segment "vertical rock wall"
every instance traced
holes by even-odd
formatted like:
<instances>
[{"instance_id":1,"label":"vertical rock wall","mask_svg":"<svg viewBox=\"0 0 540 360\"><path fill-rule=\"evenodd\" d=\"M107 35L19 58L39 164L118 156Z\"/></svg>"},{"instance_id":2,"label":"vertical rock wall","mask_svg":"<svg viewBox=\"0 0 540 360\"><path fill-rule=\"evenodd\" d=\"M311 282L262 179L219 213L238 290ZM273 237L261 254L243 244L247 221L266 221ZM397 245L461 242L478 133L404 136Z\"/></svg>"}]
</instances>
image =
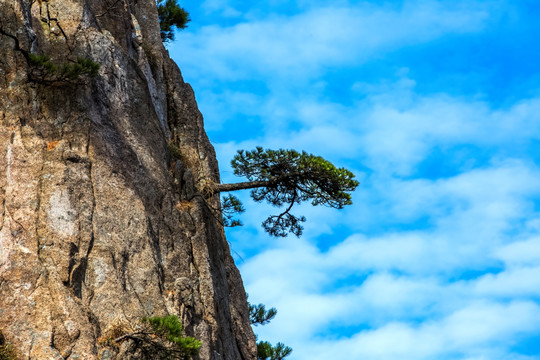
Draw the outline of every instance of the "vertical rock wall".
<instances>
[{"instance_id":1,"label":"vertical rock wall","mask_svg":"<svg viewBox=\"0 0 540 360\"><path fill-rule=\"evenodd\" d=\"M250 327L246 298L240 276L232 260L224 234L211 208L218 206L219 199L204 192L212 182L220 182L214 151L206 136L193 92L161 43L155 0L0 0L0 331L23 359L136 359L128 345L112 350L100 346L97 340L118 324L135 324L144 316L178 315L185 327L185 333L203 341L199 359L255 359L255 340ZM50 56L55 65L72 64L79 58L88 58L101 65L98 76L91 78L83 76L74 81L46 81L29 62L28 53ZM180 150L176 157L171 155L171 149Z\"/></svg>"}]
</instances>

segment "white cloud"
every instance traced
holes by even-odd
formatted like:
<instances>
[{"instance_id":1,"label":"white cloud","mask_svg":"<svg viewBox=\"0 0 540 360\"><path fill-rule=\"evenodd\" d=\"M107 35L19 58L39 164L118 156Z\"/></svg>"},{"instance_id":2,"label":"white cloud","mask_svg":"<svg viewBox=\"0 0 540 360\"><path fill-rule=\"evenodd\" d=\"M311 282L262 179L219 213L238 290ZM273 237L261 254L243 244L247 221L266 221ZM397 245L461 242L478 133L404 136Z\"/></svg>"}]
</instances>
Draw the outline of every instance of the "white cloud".
<instances>
[{"instance_id":1,"label":"white cloud","mask_svg":"<svg viewBox=\"0 0 540 360\"><path fill-rule=\"evenodd\" d=\"M537 331L537 324L540 319L540 309L536 304L529 302L514 302L506 305L494 303L474 303L458 310L439 320L415 325L410 323L392 322L373 330L364 330L351 337L322 341L298 347L294 359L364 359L369 360L408 359L414 360L427 359L507 359L512 358L508 350L522 335Z\"/></svg>"},{"instance_id":2,"label":"white cloud","mask_svg":"<svg viewBox=\"0 0 540 360\"><path fill-rule=\"evenodd\" d=\"M248 149L261 144L270 148L280 147L302 149L328 157L334 161L341 159L362 163L378 174L405 176L414 175L424 160L436 149L441 150L440 163L434 166L451 167L457 173L482 165L483 160L474 157L482 151L491 152L494 159L507 157L507 147L514 147L515 156L520 159L531 140L540 138L540 122L536 119L540 109L540 97L524 100L506 109L494 109L486 102L462 99L441 94L421 95L414 93L413 89L407 89L407 103L403 104L403 89L397 86L394 90L388 89L382 98L375 92L362 101L345 106L341 104L312 99L296 102L279 93L259 95L229 92L223 95L233 104L232 113L238 114L247 119L257 116L257 120L261 125L259 134L264 136L255 138L251 133L243 134L250 140L226 143L227 148ZM218 98L211 97L215 112L228 113ZM461 146L467 146L460 159L456 150ZM221 117L217 127L228 123ZM412 182L406 186L423 186L420 182L416 184Z\"/></svg>"},{"instance_id":3,"label":"white cloud","mask_svg":"<svg viewBox=\"0 0 540 360\"><path fill-rule=\"evenodd\" d=\"M512 298L540 296L540 264L535 267L527 267L508 270L498 274L488 274L479 279L474 285L474 291L481 295L488 296Z\"/></svg>"},{"instance_id":4,"label":"white cloud","mask_svg":"<svg viewBox=\"0 0 540 360\"><path fill-rule=\"evenodd\" d=\"M201 6L207 14L218 12L225 17L240 17L243 13L232 6L230 6L229 2L221 0L205 0Z\"/></svg>"},{"instance_id":5,"label":"white cloud","mask_svg":"<svg viewBox=\"0 0 540 360\"><path fill-rule=\"evenodd\" d=\"M304 239L277 240L275 245L244 263L241 269L252 299L278 308L279 314L273 324L255 330L263 338L276 342L284 340L296 350L293 359L357 358L368 359L390 359L526 359L512 354L510 348L522 337L538 332L537 322L540 318L540 309L532 300L539 295L540 261L537 236L516 242L506 233L515 220L534 217L526 205L530 198L539 196L538 171L519 160L494 163L490 168L474 170L447 179L435 180L414 180L394 179L396 185L384 187L373 196L395 206L383 206L379 215L401 220L433 214L436 220L431 228L425 230L386 232L377 236L353 235L324 252ZM353 329L350 337L333 338L331 330L349 327ZM533 222L525 228L518 226L522 233L531 236L538 232L538 226ZM470 280L458 280L469 270L481 271L478 276ZM484 273L493 265L503 269L497 274ZM315 344L313 338L331 338Z\"/></svg>"},{"instance_id":6,"label":"white cloud","mask_svg":"<svg viewBox=\"0 0 540 360\"><path fill-rule=\"evenodd\" d=\"M384 99L374 98L374 105L372 110L368 112L366 121L362 125L362 143L366 150L368 156L367 160L372 167L405 175L409 174L419 162L425 159L435 145L443 148L458 144L464 144L488 147L505 145L514 146L540 136L540 125L536 115L540 109L540 99L534 98L517 104L505 110L491 110L487 103L476 101L466 101L442 95L416 97L408 107L393 106L392 99L397 97L387 93Z\"/></svg>"},{"instance_id":7,"label":"white cloud","mask_svg":"<svg viewBox=\"0 0 540 360\"><path fill-rule=\"evenodd\" d=\"M531 266L540 265L540 237L537 236L523 241L517 241L499 248L495 250L495 256L502 260L511 267L520 266Z\"/></svg>"}]
</instances>

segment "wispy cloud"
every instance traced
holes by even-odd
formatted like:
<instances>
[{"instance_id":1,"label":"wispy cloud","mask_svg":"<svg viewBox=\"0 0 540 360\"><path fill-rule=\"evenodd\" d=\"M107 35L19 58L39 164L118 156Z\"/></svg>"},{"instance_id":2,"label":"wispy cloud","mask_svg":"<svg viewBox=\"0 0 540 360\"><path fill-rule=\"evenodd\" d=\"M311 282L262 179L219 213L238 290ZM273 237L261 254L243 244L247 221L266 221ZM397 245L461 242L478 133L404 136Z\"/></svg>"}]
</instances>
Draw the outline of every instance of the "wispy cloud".
<instances>
[{"instance_id":1,"label":"wispy cloud","mask_svg":"<svg viewBox=\"0 0 540 360\"><path fill-rule=\"evenodd\" d=\"M281 310L275 324L260 330L261 336L277 340L286 339L302 352L294 359L322 359L334 352L336 358L386 359L395 357L414 359L511 358L511 348L519 339L539 333L535 322L540 315L536 300L538 296L540 264L537 214L531 201L540 197L539 169L529 163L511 160L494 163L485 168L472 169L449 178L435 179L378 178L364 185L363 192L372 193L371 201L356 205L346 214L325 214L324 219L318 218L315 210L310 215L315 221L307 227L317 227L323 222L327 224L352 223L367 212L374 211L379 220L372 218L373 223L400 224L414 223L417 218L429 217L431 221L426 229L384 231L378 235L369 233L370 225L364 221L366 233L352 235L323 251L306 240L298 239L278 240L267 250L240 265L252 299L262 299ZM354 329L350 334L331 341L324 340L312 350L313 340L347 328ZM249 224L260 220L248 219Z\"/></svg>"},{"instance_id":2,"label":"wispy cloud","mask_svg":"<svg viewBox=\"0 0 540 360\"><path fill-rule=\"evenodd\" d=\"M269 78L286 75L293 79L305 77L317 77L324 68L330 66L356 66L377 54L404 46L425 42L450 33L464 33L482 30L490 16L488 7L479 2L468 2L410 1L399 7L389 6L383 8L363 3L316 7L291 16L269 13L264 18L241 22L230 26L204 26L194 33L185 33L173 46L189 56L179 57L181 64L202 76L210 76L214 79L238 80L252 78L254 74L259 77ZM208 1L204 4L210 9L219 7L217 3ZM202 60L205 66L198 64Z\"/></svg>"},{"instance_id":3,"label":"wispy cloud","mask_svg":"<svg viewBox=\"0 0 540 360\"><path fill-rule=\"evenodd\" d=\"M540 318L540 310L536 304L528 302L515 302L507 305L487 303L476 303L453 313L442 319L418 326L401 323L391 323L375 330L361 332L350 338L333 341L323 341L311 349L304 348L300 350L311 352L309 359L346 358L380 360L393 358L408 359L509 359L513 357L508 351L514 341L523 335L536 329L536 323Z\"/></svg>"},{"instance_id":4,"label":"wispy cloud","mask_svg":"<svg viewBox=\"0 0 540 360\"><path fill-rule=\"evenodd\" d=\"M361 101L346 106L342 104L320 100L280 102L273 98L262 95L257 100L255 95L243 97L244 115L253 114L258 111L257 123L262 127L261 138L249 136L249 140L227 143L226 147L246 148L257 142L265 144L269 147L300 147L309 151L322 150L322 154L340 158L355 158L361 160L365 166L383 173L394 173L400 175L412 175L434 150L442 151L441 165L453 166L454 171L462 171L472 166L485 165L485 160L481 156L483 151L492 152L487 158L509 156L506 147L514 147L513 156L521 157L531 142L540 137L540 126L537 119L540 108L540 98L525 99L506 108L498 109L484 101L458 98L442 94L425 95L417 94L413 88L404 89L398 84L396 88L387 89L383 97L376 91L368 95ZM459 159L460 152L464 152L466 159ZM230 100L234 103L237 97L231 95ZM445 153L453 153L450 157L444 157ZM408 99L404 105L403 97ZM465 145L469 148L457 148Z\"/></svg>"}]
</instances>

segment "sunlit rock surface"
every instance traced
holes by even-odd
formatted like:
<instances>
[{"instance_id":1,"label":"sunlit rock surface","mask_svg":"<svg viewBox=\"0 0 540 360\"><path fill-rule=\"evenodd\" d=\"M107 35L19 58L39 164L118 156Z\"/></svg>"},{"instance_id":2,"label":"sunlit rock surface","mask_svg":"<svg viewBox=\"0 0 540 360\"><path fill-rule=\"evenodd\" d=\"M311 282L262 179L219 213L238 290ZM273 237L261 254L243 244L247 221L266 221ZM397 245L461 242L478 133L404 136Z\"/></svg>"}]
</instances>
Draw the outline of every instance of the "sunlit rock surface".
<instances>
[{"instance_id":1,"label":"sunlit rock surface","mask_svg":"<svg viewBox=\"0 0 540 360\"><path fill-rule=\"evenodd\" d=\"M24 359L139 359L126 341L118 350L101 348L98 341L117 322L136 324L143 316L179 315L187 334L203 341L199 359L255 359L255 340L249 324L247 304L241 279L231 257L223 231L211 208L219 206L217 197L199 196L206 184L220 181L214 151L206 136L193 92L161 43L156 8L154 0L49 0L0 0L0 179L0 332ZM49 56L55 64L71 64L78 58L87 58L101 65L98 76L82 76L71 82L39 82L24 52ZM181 150L182 160L171 156L168 143Z\"/></svg>"}]
</instances>

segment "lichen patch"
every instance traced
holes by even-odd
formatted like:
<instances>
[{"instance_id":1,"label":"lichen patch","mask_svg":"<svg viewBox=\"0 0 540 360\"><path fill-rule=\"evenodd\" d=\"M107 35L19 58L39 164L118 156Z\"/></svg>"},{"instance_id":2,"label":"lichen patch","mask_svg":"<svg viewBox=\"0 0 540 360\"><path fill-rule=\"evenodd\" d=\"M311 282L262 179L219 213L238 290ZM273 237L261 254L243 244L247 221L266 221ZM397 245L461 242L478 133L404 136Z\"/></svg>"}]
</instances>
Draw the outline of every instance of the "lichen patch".
<instances>
[{"instance_id":1,"label":"lichen patch","mask_svg":"<svg viewBox=\"0 0 540 360\"><path fill-rule=\"evenodd\" d=\"M49 225L52 230L61 235L68 236L72 236L76 234L76 212L71 205L69 196L65 190L58 190L52 194L49 200L49 208L48 213Z\"/></svg>"}]
</instances>

